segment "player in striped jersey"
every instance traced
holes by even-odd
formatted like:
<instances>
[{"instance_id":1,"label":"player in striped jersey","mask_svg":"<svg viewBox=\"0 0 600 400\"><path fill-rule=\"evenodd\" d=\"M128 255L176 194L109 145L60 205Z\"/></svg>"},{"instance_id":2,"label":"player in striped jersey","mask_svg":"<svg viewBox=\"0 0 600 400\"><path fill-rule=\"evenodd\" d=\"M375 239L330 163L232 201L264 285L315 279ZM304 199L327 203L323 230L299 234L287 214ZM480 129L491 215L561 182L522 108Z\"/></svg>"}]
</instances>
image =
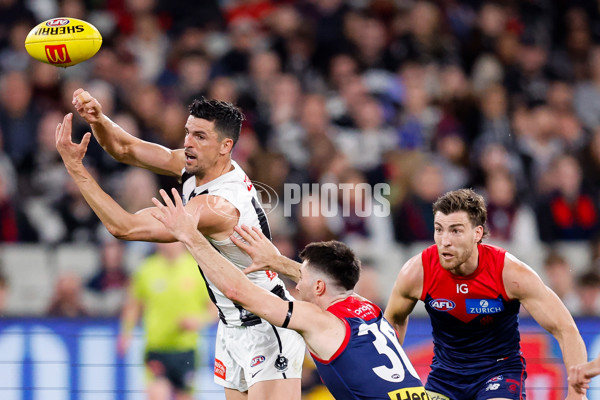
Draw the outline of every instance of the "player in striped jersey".
<instances>
[{"instance_id":1,"label":"player in striped jersey","mask_svg":"<svg viewBox=\"0 0 600 400\"><path fill-rule=\"evenodd\" d=\"M78 112L91 126L94 135L105 150L119 161L163 174L180 177L183 184L182 196L190 213L201 209L203 217L196 227L221 254L242 270L251 264L251 259L231 242L230 237L236 224L247 224L262 229L266 236L270 235L265 214L258 201L255 188L244 172L231 158L231 151L239 137L243 115L231 104L214 100L195 100L190 107L190 115L185 125L184 149L172 150L137 138L129 134L103 114L100 104L87 92L79 89L74 92L73 103ZM228 400L249 399L300 399L300 378L305 349L304 341L296 332L275 327L225 297L208 279L209 295L219 310L220 322L216 340L215 381L223 386ZM120 239L162 242L171 242L177 239L150 214L151 209L141 210L134 214L129 214L99 187L82 163L90 138L89 132L78 145L71 142L72 115L68 114L57 128L57 147L70 174L89 204L111 233ZM249 277L253 282L283 299L292 300L279 277L273 273L261 271Z\"/></svg>"},{"instance_id":2,"label":"player in striped jersey","mask_svg":"<svg viewBox=\"0 0 600 400\"><path fill-rule=\"evenodd\" d=\"M165 191L160 190L165 205L153 198L156 208L152 213L176 237L188 248L209 279L230 299L274 324L298 331L304 338L323 381L336 399L359 400L428 400L425 390L416 372L399 343L396 333L388 321L384 319L382 309L352 291L360 276L360 262L349 247L338 241L310 243L301 253L302 265L280 256L275 248L258 229L239 231L247 243L259 242L268 247L268 257L271 268L279 268L297 281L297 289L302 301L288 302L249 282L242 272L216 252L211 245L196 229L197 221L203 218L201 209L191 215L176 196L174 205ZM252 247L234 238L237 244L252 254Z\"/></svg>"}]
</instances>

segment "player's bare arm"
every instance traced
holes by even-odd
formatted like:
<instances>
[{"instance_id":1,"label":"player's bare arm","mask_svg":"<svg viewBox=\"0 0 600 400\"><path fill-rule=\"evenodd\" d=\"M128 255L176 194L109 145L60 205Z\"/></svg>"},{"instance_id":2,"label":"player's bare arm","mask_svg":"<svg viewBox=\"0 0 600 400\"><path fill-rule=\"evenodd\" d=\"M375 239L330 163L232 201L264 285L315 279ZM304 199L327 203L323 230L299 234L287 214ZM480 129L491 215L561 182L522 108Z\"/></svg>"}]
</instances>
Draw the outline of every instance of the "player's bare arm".
<instances>
[{"instance_id":1,"label":"player's bare arm","mask_svg":"<svg viewBox=\"0 0 600 400\"><path fill-rule=\"evenodd\" d=\"M128 240L139 240L157 242L172 242L176 239L150 214L151 208L138 211L134 214L127 212L111 197L103 190L82 163L90 138L90 133L86 133L80 144L73 143L71 137L72 114L67 114L56 130L56 146L69 173L87 202L111 234L119 239ZM203 195L192 199L186 206L193 211L197 209L203 210L203 218L198 224L198 230L216 240L226 239L233 231L239 217L238 210L230 203L218 197Z\"/></svg>"},{"instance_id":2,"label":"player's bare arm","mask_svg":"<svg viewBox=\"0 0 600 400\"><path fill-rule=\"evenodd\" d=\"M88 92L80 88L73 93L73 105L81 117L91 126L94 136L103 149L119 162L147 169L159 174L174 176L180 176L185 164L185 156L182 149L172 150L160 145L142 140L128 133L104 114L100 103Z\"/></svg>"},{"instance_id":3,"label":"player's bare arm","mask_svg":"<svg viewBox=\"0 0 600 400\"><path fill-rule=\"evenodd\" d=\"M571 366L581 364L587 360L587 354L585 346L574 320L558 296L549 288L543 282L540 278L531 268L506 252L503 280L507 294L511 298L519 300L532 317L545 329L553 335L558 342L561 349L565 366L568 372ZM581 388L569 383L569 391L567 399L580 399L584 393Z\"/></svg>"},{"instance_id":4,"label":"player's bare arm","mask_svg":"<svg viewBox=\"0 0 600 400\"><path fill-rule=\"evenodd\" d=\"M423 284L423 267L421 258L421 254L412 257L406 262L398 274L384 313L384 317L391 322L398 334L400 343L403 344L408 323L409 315L413 310L421 295Z\"/></svg>"},{"instance_id":5,"label":"player's bare arm","mask_svg":"<svg viewBox=\"0 0 600 400\"><path fill-rule=\"evenodd\" d=\"M232 241L252 258L253 264L246 268L243 272L246 274L267 269L278 273L287 276L295 282L299 282L301 264L282 255L270 240L256 227L249 227L245 225L234 227L235 232L238 233L241 239L234 235L230 237Z\"/></svg>"},{"instance_id":6,"label":"player's bare arm","mask_svg":"<svg viewBox=\"0 0 600 400\"><path fill-rule=\"evenodd\" d=\"M305 339L312 352L324 359L328 359L334 354L344 340L346 329L342 321L330 313L311 303L300 301L295 301L290 312L290 303L255 285L237 268L228 260L221 256L195 227L202 216L202 211L198 209L191 213L185 208L173 188L174 203L164 190L159 191L165 204L153 197L156 208L151 214L178 240L184 243L210 281L227 297L253 313L275 325L282 326L298 331Z\"/></svg>"}]
</instances>

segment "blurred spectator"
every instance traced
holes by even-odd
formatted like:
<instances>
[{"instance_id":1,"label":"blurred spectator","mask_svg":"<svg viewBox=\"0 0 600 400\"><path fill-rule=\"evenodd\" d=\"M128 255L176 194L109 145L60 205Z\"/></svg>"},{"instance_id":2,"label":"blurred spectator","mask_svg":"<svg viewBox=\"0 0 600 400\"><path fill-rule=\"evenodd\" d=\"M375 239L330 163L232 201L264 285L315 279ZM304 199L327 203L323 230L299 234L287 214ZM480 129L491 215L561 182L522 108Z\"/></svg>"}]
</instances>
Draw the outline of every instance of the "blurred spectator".
<instances>
[{"instance_id":1,"label":"blurred spectator","mask_svg":"<svg viewBox=\"0 0 600 400\"><path fill-rule=\"evenodd\" d=\"M119 203L129 212L134 213L145 208L152 207L151 198L157 196L159 188L156 175L144 169L130 167L124 172L118 185Z\"/></svg>"},{"instance_id":2,"label":"blurred spectator","mask_svg":"<svg viewBox=\"0 0 600 400\"><path fill-rule=\"evenodd\" d=\"M380 276L378 271L370 260L364 258L364 261L362 260L360 277L354 289L355 292L361 296L369 299L379 306L385 306L387 299L383 296L381 291Z\"/></svg>"},{"instance_id":3,"label":"blurred spectator","mask_svg":"<svg viewBox=\"0 0 600 400\"><path fill-rule=\"evenodd\" d=\"M534 108L531 112L532 121L527 126L529 132L523 132L517 137L519 151L521 158L529 160L524 166L527 178L533 188L538 190L538 194L546 191L545 183L542 179L544 173L549 170L552 161L562 153L561 142L558 138L558 129L557 116L546 105L541 105Z\"/></svg>"},{"instance_id":4,"label":"blurred spectator","mask_svg":"<svg viewBox=\"0 0 600 400\"><path fill-rule=\"evenodd\" d=\"M409 244L414 242L432 240L434 228L432 206L433 202L445 192L445 184L443 180L443 173L439 166L433 163L426 161L419 166L412 177L411 182L411 191L409 195L397 208L393 210L393 223L396 241Z\"/></svg>"},{"instance_id":5,"label":"blurred spectator","mask_svg":"<svg viewBox=\"0 0 600 400\"><path fill-rule=\"evenodd\" d=\"M564 155L555 159L551 166L549 173L546 179L551 189L550 193L542 198L537 205L537 216L540 238L545 242L552 242L558 240L590 240L597 234L600 228L600 215L596 197L585 189L582 184L583 178L581 168L577 159L569 155Z\"/></svg>"},{"instance_id":6,"label":"blurred spectator","mask_svg":"<svg viewBox=\"0 0 600 400\"><path fill-rule=\"evenodd\" d=\"M431 100L423 82L418 82L405 80L406 90L406 94L403 112L399 115L398 138L399 147L403 149L417 149L423 151L430 148L435 129L441 117L439 110L431 104Z\"/></svg>"},{"instance_id":7,"label":"blurred spectator","mask_svg":"<svg viewBox=\"0 0 600 400\"><path fill-rule=\"evenodd\" d=\"M317 194L304 194L301 201L300 206L296 211L296 218L298 229L294 236L294 242L296 250L295 255L308 244L317 241L321 241L338 240L337 235L333 232L325 215L327 211L322 209L321 197Z\"/></svg>"},{"instance_id":8,"label":"blurred spectator","mask_svg":"<svg viewBox=\"0 0 600 400\"><path fill-rule=\"evenodd\" d=\"M155 82L165 67L165 62L169 45L169 41L167 37L164 33L157 16L149 12L141 12L134 16L133 24L134 28L133 34L126 39L125 45L134 57L140 69L140 77L143 82Z\"/></svg>"},{"instance_id":9,"label":"blurred spectator","mask_svg":"<svg viewBox=\"0 0 600 400\"><path fill-rule=\"evenodd\" d=\"M329 224L340 239L352 247L360 254L367 254L373 257L386 252L393 241L393 230L389 213L389 205L381 187L375 187L368 184L364 175L358 170L348 169L341 173L338 183L337 204L332 205L336 208L335 218L332 218Z\"/></svg>"},{"instance_id":10,"label":"blurred spectator","mask_svg":"<svg viewBox=\"0 0 600 400\"><path fill-rule=\"evenodd\" d=\"M390 66L393 70L406 61L416 61L424 64L428 63L445 64L456 60L456 50L454 41L452 36L446 35L443 30L441 20L442 16L440 10L433 2L427 1L420 1L415 3L409 10L409 16L407 14L408 32L399 37L394 39L390 46L392 62Z\"/></svg>"},{"instance_id":11,"label":"blurred spectator","mask_svg":"<svg viewBox=\"0 0 600 400\"><path fill-rule=\"evenodd\" d=\"M508 171L500 169L491 172L487 175L485 188L488 218L487 219L487 226L492 240L499 241L510 242L525 247L529 245L534 245L538 239L538 233L536 229L536 224L535 213L525 203L524 205L517 195L515 180Z\"/></svg>"},{"instance_id":12,"label":"blurred spectator","mask_svg":"<svg viewBox=\"0 0 600 400\"><path fill-rule=\"evenodd\" d=\"M32 90L31 83L25 72L14 71L1 75L0 80L0 127L3 137L3 147L17 169L22 172L27 172L31 170L31 161L35 148L35 134L40 113L36 108L32 98Z\"/></svg>"},{"instance_id":13,"label":"blurred spectator","mask_svg":"<svg viewBox=\"0 0 600 400\"><path fill-rule=\"evenodd\" d=\"M19 240L19 234L17 216L16 206L13 202L13 196L15 189L14 172L8 160L4 160L0 166L0 243L15 242Z\"/></svg>"},{"instance_id":14,"label":"blurred spectator","mask_svg":"<svg viewBox=\"0 0 600 400\"><path fill-rule=\"evenodd\" d=\"M57 201L53 203L53 209L57 212L64 227L64 235L60 240L64 242L73 242L98 243L98 233L101 226L100 221L84 199L76 185L72 180L68 180L64 187L64 193ZM95 171L91 170L94 175L96 175Z\"/></svg>"},{"instance_id":15,"label":"blurred spectator","mask_svg":"<svg viewBox=\"0 0 600 400\"><path fill-rule=\"evenodd\" d=\"M334 139L336 146L350 161L353 167L365 173L373 172L380 167L383 162L383 153L396 147L396 136L393 130L390 126L386 126L383 117L383 111L379 103L374 98L368 97L362 102L362 106L354 112L354 119L356 124L356 128L345 129L341 129Z\"/></svg>"},{"instance_id":16,"label":"blurred spectator","mask_svg":"<svg viewBox=\"0 0 600 400\"><path fill-rule=\"evenodd\" d=\"M35 19L26 13L19 15L14 15L15 19L8 21L0 22L0 40L5 46L0 45L0 70L9 71L25 71L30 61L30 57L25 50L24 44L26 36L35 24ZM17 0L8 0L0 4L0 8L7 3L14 3L19 4L19 8L22 7L21 2ZM6 9L0 9L0 18L4 19L6 15L11 15L10 11L5 15Z\"/></svg>"},{"instance_id":17,"label":"blurred spectator","mask_svg":"<svg viewBox=\"0 0 600 400\"><path fill-rule=\"evenodd\" d=\"M580 275L577 280L577 293L579 296L580 304L580 308L577 315L581 316L596 317L600 314L600 274L594 271L586 272Z\"/></svg>"},{"instance_id":18,"label":"blurred spectator","mask_svg":"<svg viewBox=\"0 0 600 400\"><path fill-rule=\"evenodd\" d=\"M593 129L600 125L600 46L596 46L589 53L590 76L588 80L579 82L575 87L574 104L576 112L583 124L586 128Z\"/></svg>"},{"instance_id":19,"label":"blurred spectator","mask_svg":"<svg viewBox=\"0 0 600 400\"><path fill-rule=\"evenodd\" d=\"M84 305L82 295L82 285L80 277L72 273L64 273L58 277L55 285L53 294L48 308L46 314L53 317L64 317L71 318L88 316L88 312Z\"/></svg>"},{"instance_id":20,"label":"blurred spectator","mask_svg":"<svg viewBox=\"0 0 600 400\"><path fill-rule=\"evenodd\" d=\"M87 293L91 294L90 311L93 315L111 316L115 316L120 312L124 302L126 289L128 282L128 274L125 268L124 261L124 257L125 247L123 242L113 238L107 238L101 245L100 261L97 272L87 281L86 285Z\"/></svg>"},{"instance_id":21,"label":"blurred spectator","mask_svg":"<svg viewBox=\"0 0 600 400\"><path fill-rule=\"evenodd\" d=\"M544 260L543 268L548 286L555 292L565 305L570 312L575 315L580 312L580 301L576 285L575 272L571 267L567 260L558 252L551 250Z\"/></svg>"},{"instance_id":22,"label":"blurred spectator","mask_svg":"<svg viewBox=\"0 0 600 400\"><path fill-rule=\"evenodd\" d=\"M580 160L583 174L583 182L596 190L600 189L600 125L594 129L589 140L581 150L577 157Z\"/></svg>"}]
</instances>

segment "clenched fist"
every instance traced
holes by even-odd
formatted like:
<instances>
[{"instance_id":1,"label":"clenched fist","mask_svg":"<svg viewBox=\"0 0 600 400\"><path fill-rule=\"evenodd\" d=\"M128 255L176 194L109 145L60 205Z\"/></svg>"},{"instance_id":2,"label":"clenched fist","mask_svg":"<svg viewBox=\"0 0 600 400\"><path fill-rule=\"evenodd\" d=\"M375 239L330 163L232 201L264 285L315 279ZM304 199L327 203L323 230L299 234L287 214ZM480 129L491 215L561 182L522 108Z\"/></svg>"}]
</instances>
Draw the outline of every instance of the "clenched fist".
<instances>
[{"instance_id":1,"label":"clenched fist","mask_svg":"<svg viewBox=\"0 0 600 400\"><path fill-rule=\"evenodd\" d=\"M87 123L91 124L99 122L100 118L102 115L102 107L98 101L86 91L81 88L74 91L72 103L79 114Z\"/></svg>"}]
</instances>

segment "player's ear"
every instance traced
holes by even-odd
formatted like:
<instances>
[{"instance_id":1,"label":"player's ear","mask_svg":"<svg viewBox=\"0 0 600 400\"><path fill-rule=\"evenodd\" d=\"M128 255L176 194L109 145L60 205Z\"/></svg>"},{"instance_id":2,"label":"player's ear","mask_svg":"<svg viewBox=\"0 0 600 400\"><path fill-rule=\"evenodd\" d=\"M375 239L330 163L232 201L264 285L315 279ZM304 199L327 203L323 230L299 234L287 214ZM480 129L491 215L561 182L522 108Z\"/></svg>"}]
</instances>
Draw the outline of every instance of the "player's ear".
<instances>
[{"instance_id":1,"label":"player's ear","mask_svg":"<svg viewBox=\"0 0 600 400\"><path fill-rule=\"evenodd\" d=\"M482 240L484 233L484 229L482 225L478 225L475 229L475 239L476 243L478 243Z\"/></svg>"},{"instance_id":2,"label":"player's ear","mask_svg":"<svg viewBox=\"0 0 600 400\"><path fill-rule=\"evenodd\" d=\"M223 155L227 154L231 152L234 144L233 139L228 137L226 137L221 141L221 145L220 152Z\"/></svg>"},{"instance_id":3,"label":"player's ear","mask_svg":"<svg viewBox=\"0 0 600 400\"><path fill-rule=\"evenodd\" d=\"M324 294L326 290L326 283L324 280L318 279L317 279L315 283L315 291L318 296L320 296Z\"/></svg>"}]
</instances>

